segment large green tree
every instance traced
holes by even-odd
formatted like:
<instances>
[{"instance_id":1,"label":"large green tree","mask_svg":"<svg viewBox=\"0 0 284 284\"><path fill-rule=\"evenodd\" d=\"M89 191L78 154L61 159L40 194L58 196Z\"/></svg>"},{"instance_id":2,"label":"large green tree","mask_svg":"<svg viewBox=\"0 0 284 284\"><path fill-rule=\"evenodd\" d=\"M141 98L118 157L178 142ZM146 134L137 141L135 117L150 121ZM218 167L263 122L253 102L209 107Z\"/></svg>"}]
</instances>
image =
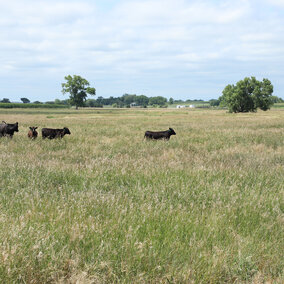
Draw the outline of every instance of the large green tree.
<instances>
[{"instance_id":1,"label":"large green tree","mask_svg":"<svg viewBox=\"0 0 284 284\"><path fill-rule=\"evenodd\" d=\"M223 95L219 99L221 102L221 104L226 106L229 108L229 112L255 112L259 108L265 111L269 109L273 103L272 96L273 90L273 86L268 79L264 79L261 81L259 81L254 77L249 78L247 77L237 82L236 85L227 85L223 91Z\"/></svg>"},{"instance_id":2,"label":"large green tree","mask_svg":"<svg viewBox=\"0 0 284 284\"><path fill-rule=\"evenodd\" d=\"M84 102L85 102L88 95L88 94L93 95L97 94L96 93L96 89L94 88L89 87L90 85L88 81L80 76L76 75L70 76L72 75L69 75L64 77L67 82L66 83L62 83L62 94L69 93L70 95L69 101L71 105L75 105L77 110L79 106L80 107L84 106Z\"/></svg>"}]
</instances>

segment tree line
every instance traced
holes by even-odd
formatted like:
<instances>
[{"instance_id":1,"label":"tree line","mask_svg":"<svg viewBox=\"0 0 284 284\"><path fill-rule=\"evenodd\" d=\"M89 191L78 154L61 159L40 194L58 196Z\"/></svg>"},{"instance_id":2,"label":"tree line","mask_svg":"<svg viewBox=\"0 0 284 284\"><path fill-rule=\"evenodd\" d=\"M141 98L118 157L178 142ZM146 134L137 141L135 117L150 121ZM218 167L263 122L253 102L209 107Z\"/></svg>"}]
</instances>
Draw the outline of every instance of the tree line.
<instances>
[{"instance_id":1,"label":"tree line","mask_svg":"<svg viewBox=\"0 0 284 284\"><path fill-rule=\"evenodd\" d=\"M179 99L175 100L172 98L168 99L162 96L148 97L144 95L128 94L126 93L119 97L115 97L111 96L107 98L100 96L96 99L92 99L90 98L85 100L80 106L83 107L97 107L110 106L119 108L132 107L130 106L146 107L150 106L159 107L165 107L169 104L184 104L199 103L206 102L203 100L196 100L198 99L192 100L183 100ZM70 99L61 100L56 98L54 101L48 101L44 102L38 101L31 101L27 98L21 98L22 104L29 104L25 107L32 104L49 105L62 105L69 106L74 105L70 101ZM12 104L12 103L8 98L0 99L0 103Z\"/></svg>"},{"instance_id":2,"label":"tree line","mask_svg":"<svg viewBox=\"0 0 284 284\"><path fill-rule=\"evenodd\" d=\"M239 81L235 84L230 84L226 86L218 100L211 100L210 103L213 106L224 106L228 108L230 112L255 112L258 108L265 111L269 109L273 104L275 100L281 101L276 97L272 97L273 90L273 86L269 80L265 78L261 81L257 81L255 77L247 77ZM87 100L87 94L94 95L96 94L96 89L89 86L89 82L83 78L77 75L71 76L69 75L65 77L66 82L62 84L62 94L69 93L70 95L70 103L74 105L78 108L78 106L83 106L87 103L91 106L111 105L115 107L135 106L136 105L147 107L148 105L164 107L167 103L167 98L160 96L147 98L149 97L142 95L139 96L126 94L118 98L111 97L107 99L100 97L96 100ZM174 101L171 97L168 104L172 104Z\"/></svg>"},{"instance_id":3,"label":"tree line","mask_svg":"<svg viewBox=\"0 0 284 284\"><path fill-rule=\"evenodd\" d=\"M143 107L152 106L156 106L161 107L166 106L167 102L168 102L167 98L160 96L152 97L148 97L144 95L129 94L125 94L120 97L115 97L111 96L108 98L99 97L96 99L87 99L78 105L78 107L103 107L104 105L108 106L117 107L122 107L139 106ZM23 104L44 104L53 105L51 104L60 105L75 105L70 99L62 100L56 99L53 101L48 101L44 102L38 101L31 102L29 99L26 98L22 99ZM0 103L10 104L12 102L7 98L3 98Z\"/></svg>"},{"instance_id":4,"label":"tree line","mask_svg":"<svg viewBox=\"0 0 284 284\"><path fill-rule=\"evenodd\" d=\"M64 94L69 93L69 99L63 100L56 99L55 101L50 101L43 103L39 101L33 102L33 105L44 104L50 105L75 106L76 108L81 107L102 107L105 105L119 108L128 107L143 107L145 108L149 106L154 107L166 107L170 104L187 102L187 101L168 99L162 96L148 97L144 95L129 94L125 94L120 97L114 97L104 98L100 96L96 99L87 98L88 95L96 95L96 88L90 87L90 83L85 79L78 75L68 75L63 78L67 81L62 84L62 93ZM247 77L242 80L238 81L236 85L232 84L227 85L224 89L221 96L217 99L213 99L209 101L210 105L215 107L219 106L228 108L229 112L255 112L258 108L265 111L269 109L275 103L284 103L283 99L276 96L272 96L273 90L273 86L269 80L264 78L262 81L257 81L255 77ZM30 104L30 100L27 98L21 98L22 104ZM9 104L12 102L7 98L3 98L0 103ZM202 102L202 100L196 100L194 101Z\"/></svg>"}]
</instances>

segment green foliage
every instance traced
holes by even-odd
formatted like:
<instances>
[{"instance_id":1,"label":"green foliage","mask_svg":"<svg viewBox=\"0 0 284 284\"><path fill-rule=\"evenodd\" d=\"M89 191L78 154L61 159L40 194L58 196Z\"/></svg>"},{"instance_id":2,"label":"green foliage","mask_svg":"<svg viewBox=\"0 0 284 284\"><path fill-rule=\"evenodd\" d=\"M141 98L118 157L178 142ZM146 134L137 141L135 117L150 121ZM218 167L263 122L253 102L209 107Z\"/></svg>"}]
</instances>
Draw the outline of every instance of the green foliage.
<instances>
[{"instance_id":1,"label":"green foliage","mask_svg":"<svg viewBox=\"0 0 284 284\"><path fill-rule=\"evenodd\" d=\"M21 98L21 101L24 103L30 103L30 100L26 98Z\"/></svg>"},{"instance_id":2,"label":"green foliage","mask_svg":"<svg viewBox=\"0 0 284 284\"><path fill-rule=\"evenodd\" d=\"M108 98L104 98L100 96L96 101L98 104L105 105L115 105L115 107L121 108L126 107L130 107L130 104L134 103L137 105L135 106L146 107L149 103L149 99L148 97L144 95L128 94L124 94L123 96L119 97L115 97L111 96Z\"/></svg>"},{"instance_id":3,"label":"green foliage","mask_svg":"<svg viewBox=\"0 0 284 284\"><path fill-rule=\"evenodd\" d=\"M219 99L221 103L229 108L229 112L235 112L233 113L242 112L255 112L259 108L265 111L269 109L273 103L271 96L273 92L273 87L271 83L268 79L263 79L263 82L259 81L254 77L249 78L247 77L242 80L238 81L236 85L227 85L223 91L223 95Z\"/></svg>"},{"instance_id":4,"label":"green foliage","mask_svg":"<svg viewBox=\"0 0 284 284\"><path fill-rule=\"evenodd\" d=\"M0 103L0 108L69 108L69 106L67 105L48 104L37 103L21 104L23 103Z\"/></svg>"},{"instance_id":5,"label":"green foliage","mask_svg":"<svg viewBox=\"0 0 284 284\"><path fill-rule=\"evenodd\" d=\"M134 101L138 104L137 105L143 106L147 106L149 102L149 98L148 97L144 95L139 95L141 96L136 96L136 100Z\"/></svg>"},{"instance_id":6,"label":"green foliage","mask_svg":"<svg viewBox=\"0 0 284 284\"><path fill-rule=\"evenodd\" d=\"M94 99L87 99L85 103L85 106L88 107L102 107L104 106L100 103L99 103Z\"/></svg>"},{"instance_id":7,"label":"green foliage","mask_svg":"<svg viewBox=\"0 0 284 284\"><path fill-rule=\"evenodd\" d=\"M271 96L271 99L274 104L277 103L283 103L284 101L282 98L275 96Z\"/></svg>"},{"instance_id":8,"label":"green foliage","mask_svg":"<svg viewBox=\"0 0 284 284\"><path fill-rule=\"evenodd\" d=\"M169 100L169 104L173 104L174 103L174 99L171 97Z\"/></svg>"},{"instance_id":9,"label":"green foliage","mask_svg":"<svg viewBox=\"0 0 284 284\"><path fill-rule=\"evenodd\" d=\"M70 94L70 98L69 101L71 105L75 105L77 110L78 107L83 107L87 97L87 94L94 95L96 94L96 89L94 88L89 87L89 82L85 79L80 76L76 75L70 76L72 75L69 75L64 77L67 82L66 83L62 83L62 92L63 94L68 93Z\"/></svg>"},{"instance_id":10,"label":"green foliage","mask_svg":"<svg viewBox=\"0 0 284 284\"><path fill-rule=\"evenodd\" d=\"M1 103L10 103L10 100L7 98L3 98L0 102Z\"/></svg>"},{"instance_id":11,"label":"green foliage","mask_svg":"<svg viewBox=\"0 0 284 284\"><path fill-rule=\"evenodd\" d=\"M277 103L273 105L273 108L284 108L284 103Z\"/></svg>"},{"instance_id":12,"label":"green foliage","mask_svg":"<svg viewBox=\"0 0 284 284\"><path fill-rule=\"evenodd\" d=\"M161 96L158 96L154 97L150 97L149 102L150 105L154 105L163 106L166 104L167 100L167 99Z\"/></svg>"},{"instance_id":13,"label":"green foliage","mask_svg":"<svg viewBox=\"0 0 284 284\"><path fill-rule=\"evenodd\" d=\"M210 101L209 99L210 106L219 106L220 104L220 100L218 99L211 99Z\"/></svg>"},{"instance_id":14,"label":"green foliage","mask_svg":"<svg viewBox=\"0 0 284 284\"><path fill-rule=\"evenodd\" d=\"M54 102L54 104L63 105L68 105L69 104L69 100L65 100L55 99Z\"/></svg>"}]
</instances>

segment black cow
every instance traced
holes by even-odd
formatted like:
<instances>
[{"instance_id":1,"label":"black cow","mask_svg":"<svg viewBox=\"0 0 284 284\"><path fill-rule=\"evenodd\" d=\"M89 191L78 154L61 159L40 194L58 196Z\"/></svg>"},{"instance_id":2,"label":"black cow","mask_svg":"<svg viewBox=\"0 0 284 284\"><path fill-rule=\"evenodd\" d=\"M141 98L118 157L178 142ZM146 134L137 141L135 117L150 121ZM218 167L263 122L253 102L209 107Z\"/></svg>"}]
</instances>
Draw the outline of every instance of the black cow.
<instances>
[{"instance_id":1,"label":"black cow","mask_svg":"<svg viewBox=\"0 0 284 284\"><path fill-rule=\"evenodd\" d=\"M18 128L18 122L17 122L13 124L9 124L3 121L2 122L0 125L0 137L5 136L10 136L8 137L12 138L14 134L14 132L18 132L19 131Z\"/></svg>"},{"instance_id":2,"label":"black cow","mask_svg":"<svg viewBox=\"0 0 284 284\"><path fill-rule=\"evenodd\" d=\"M64 136L64 135L68 134L70 135L71 133L67 127L62 128L64 129L60 129L44 128L42 130L42 137L43 139L47 138L51 139L58 138L63 138Z\"/></svg>"},{"instance_id":3,"label":"black cow","mask_svg":"<svg viewBox=\"0 0 284 284\"><path fill-rule=\"evenodd\" d=\"M144 138L151 139L156 139L154 140L160 139L164 139L169 140L171 135L176 135L175 131L171 128L168 129L170 130L156 132L150 131L146 131L144 137Z\"/></svg>"}]
</instances>

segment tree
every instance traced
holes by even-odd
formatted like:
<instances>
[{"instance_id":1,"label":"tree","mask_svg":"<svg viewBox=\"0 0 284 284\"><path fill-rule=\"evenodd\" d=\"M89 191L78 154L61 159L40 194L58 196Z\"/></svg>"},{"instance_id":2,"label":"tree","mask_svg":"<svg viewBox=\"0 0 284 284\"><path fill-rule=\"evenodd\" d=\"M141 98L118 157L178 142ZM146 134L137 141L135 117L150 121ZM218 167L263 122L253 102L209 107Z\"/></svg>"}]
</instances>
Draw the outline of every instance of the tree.
<instances>
[{"instance_id":1,"label":"tree","mask_svg":"<svg viewBox=\"0 0 284 284\"><path fill-rule=\"evenodd\" d=\"M237 82L236 85L227 85L222 92L223 94L219 99L221 102L221 104L226 106L229 108L229 112L255 112L259 108L264 111L268 110L273 103L271 96L273 92L273 86L268 79L264 79L261 81L259 81L254 77L249 78L247 77Z\"/></svg>"},{"instance_id":2,"label":"tree","mask_svg":"<svg viewBox=\"0 0 284 284\"><path fill-rule=\"evenodd\" d=\"M79 106L80 107L84 106L84 102L86 101L87 95L87 94L94 95L96 94L96 89L94 88L89 87L89 82L85 79L77 75L73 75L73 77L70 75L64 77L67 82L66 83L62 83L62 92L63 94L68 93L70 94L70 100L69 100L71 105L75 105L77 110Z\"/></svg>"},{"instance_id":3,"label":"tree","mask_svg":"<svg viewBox=\"0 0 284 284\"><path fill-rule=\"evenodd\" d=\"M136 102L136 94L124 94L121 99L123 99L121 100L125 103L123 104L129 105L134 102Z\"/></svg>"},{"instance_id":4,"label":"tree","mask_svg":"<svg viewBox=\"0 0 284 284\"><path fill-rule=\"evenodd\" d=\"M30 100L26 98L21 98L21 101L24 103L30 103Z\"/></svg>"},{"instance_id":5,"label":"tree","mask_svg":"<svg viewBox=\"0 0 284 284\"><path fill-rule=\"evenodd\" d=\"M143 106L147 106L149 102L149 98L148 97L144 95L139 95L141 96L136 96L135 103L136 101L137 105Z\"/></svg>"},{"instance_id":6,"label":"tree","mask_svg":"<svg viewBox=\"0 0 284 284\"><path fill-rule=\"evenodd\" d=\"M3 98L0 102L3 103L10 103L10 100L7 98Z\"/></svg>"},{"instance_id":7,"label":"tree","mask_svg":"<svg viewBox=\"0 0 284 284\"><path fill-rule=\"evenodd\" d=\"M282 98L275 96L271 96L271 99L273 103L283 103L284 101Z\"/></svg>"},{"instance_id":8,"label":"tree","mask_svg":"<svg viewBox=\"0 0 284 284\"><path fill-rule=\"evenodd\" d=\"M85 103L86 106L89 107L103 107L103 106L102 104L97 102L97 100L93 99L87 99Z\"/></svg>"},{"instance_id":9,"label":"tree","mask_svg":"<svg viewBox=\"0 0 284 284\"><path fill-rule=\"evenodd\" d=\"M150 97L149 102L150 105L157 105L162 106L166 104L167 100L167 99L161 96L158 96L154 97Z\"/></svg>"},{"instance_id":10,"label":"tree","mask_svg":"<svg viewBox=\"0 0 284 284\"><path fill-rule=\"evenodd\" d=\"M210 101L209 99L210 106L219 106L220 102L220 100L218 99L211 99Z\"/></svg>"},{"instance_id":11,"label":"tree","mask_svg":"<svg viewBox=\"0 0 284 284\"><path fill-rule=\"evenodd\" d=\"M169 104L173 104L174 103L174 99L171 97L169 100Z\"/></svg>"}]
</instances>

